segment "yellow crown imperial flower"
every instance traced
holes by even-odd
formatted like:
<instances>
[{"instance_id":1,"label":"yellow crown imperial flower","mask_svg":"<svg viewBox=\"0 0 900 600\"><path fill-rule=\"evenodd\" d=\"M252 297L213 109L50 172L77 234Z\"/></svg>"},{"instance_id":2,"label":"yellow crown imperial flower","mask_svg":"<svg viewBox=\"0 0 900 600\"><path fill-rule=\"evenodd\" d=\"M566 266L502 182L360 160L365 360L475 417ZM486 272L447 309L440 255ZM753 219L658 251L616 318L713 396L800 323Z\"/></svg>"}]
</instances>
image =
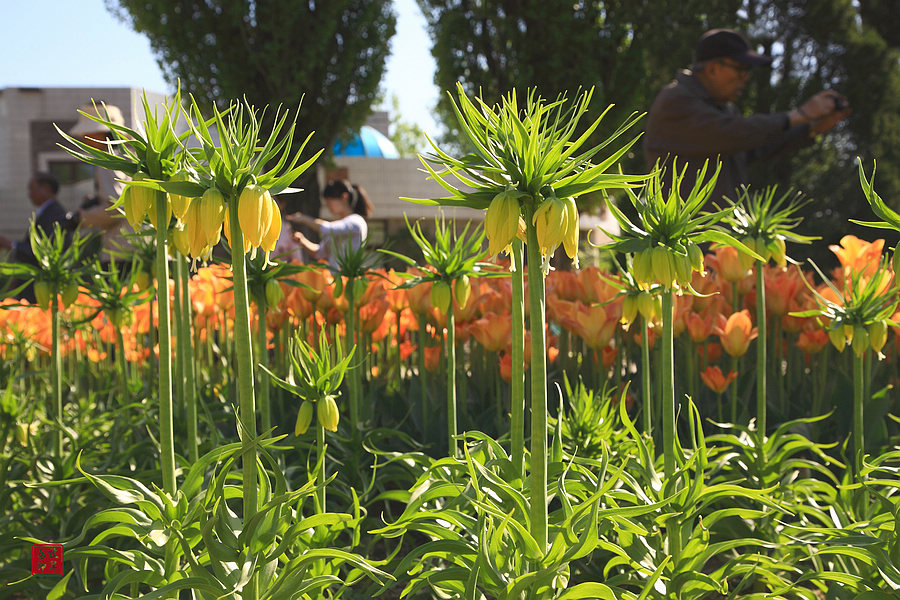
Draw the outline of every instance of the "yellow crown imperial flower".
<instances>
[{"instance_id":1,"label":"yellow crown imperial flower","mask_svg":"<svg viewBox=\"0 0 900 600\"><path fill-rule=\"evenodd\" d=\"M665 246L656 246L652 251L651 257L653 273L656 280L666 288L672 288L676 277L676 272L674 258L669 249Z\"/></svg>"},{"instance_id":2,"label":"yellow crown imperial flower","mask_svg":"<svg viewBox=\"0 0 900 600\"><path fill-rule=\"evenodd\" d=\"M245 240L249 241L251 247L259 247L269 230L271 223L274 203L268 191L260 186L251 183L245 187L241 193L238 202L238 215L239 225Z\"/></svg>"},{"instance_id":3,"label":"yellow crown imperial flower","mask_svg":"<svg viewBox=\"0 0 900 600\"><path fill-rule=\"evenodd\" d=\"M869 325L868 330L869 340L872 350L877 353L881 351L885 344L887 339L887 326L884 320L880 320L874 322Z\"/></svg>"},{"instance_id":4,"label":"yellow crown imperial flower","mask_svg":"<svg viewBox=\"0 0 900 600\"><path fill-rule=\"evenodd\" d=\"M149 188L136 185L128 184L123 192L123 203L126 219L136 232L146 216L152 199L156 192ZM133 181L140 181L145 179L146 175L138 173L133 176Z\"/></svg>"},{"instance_id":5,"label":"yellow crown imperial flower","mask_svg":"<svg viewBox=\"0 0 900 600\"><path fill-rule=\"evenodd\" d=\"M182 221L192 200L191 197L171 193L168 194L170 207L173 214L178 221ZM182 170L173 175L170 180L176 182L190 181L191 177L186 171Z\"/></svg>"},{"instance_id":6,"label":"yellow crown imperial flower","mask_svg":"<svg viewBox=\"0 0 900 600\"><path fill-rule=\"evenodd\" d=\"M451 289L448 283L442 280L433 282L431 290L431 298L432 306L438 309L441 313L445 313L448 311L452 297Z\"/></svg>"},{"instance_id":7,"label":"yellow crown imperial flower","mask_svg":"<svg viewBox=\"0 0 900 600\"><path fill-rule=\"evenodd\" d=\"M226 209L224 220L224 228L225 236L228 242L229 246L233 249L232 236L231 237L230 211ZM249 241L245 238L243 238L243 253L245 254L249 252L251 248Z\"/></svg>"},{"instance_id":8,"label":"yellow crown imperial flower","mask_svg":"<svg viewBox=\"0 0 900 600\"><path fill-rule=\"evenodd\" d=\"M199 219L203 237L207 246L212 247L219 242L224 221L226 209L225 200L223 195L218 189L213 187L206 190L202 196L199 203Z\"/></svg>"},{"instance_id":9,"label":"yellow crown imperial flower","mask_svg":"<svg viewBox=\"0 0 900 600\"><path fill-rule=\"evenodd\" d=\"M190 239L187 226L183 224L180 228L176 226L171 231L170 239L176 250L185 257L190 256Z\"/></svg>"},{"instance_id":10,"label":"yellow crown imperial flower","mask_svg":"<svg viewBox=\"0 0 900 600\"><path fill-rule=\"evenodd\" d=\"M155 228L159 228L157 213L157 201L160 196L156 192L151 195L147 210L147 215L152 226ZM168 196L166 196L166 221L162 226L167 227L171 220L172 214L172 210L168 200Z\"/></svg>"},{"instance_id":11,"label":"yellow crown imperial flower","mask_svg":"<svg viewBox=\"0 0 900 600\"><path fill-rule=\"evenodd\" d=\"M511 187L495 195L486 212L485 219L485 231L489 244L489 253L492 257L507 249L516 237L519 225L520 207L518 199L522 194Z\"/></svg>"},{"instance_id":12,"label":"yellow crown imperial flower","mask_svg":"<svg viewBox=\"0 0 900 600\"><path fill-rule=\"evenodd\" d=\"M579 213L574 198L570 197L563 200L566 211L566 223L567 227L563 241L564 248L569 258L573 259L575 268L579 269L578 260L579 224Z\"/></svg>"},{"instance_id":13,"label":"yellow crown imperial flower","mask_svg":"<svg viewBox=\"0 0 900 600\"><path fill-rule=\"evenodd\" d=\"M339 421L339 413L338 408L333 396L329 395L317 402L317 414L319 422L326 430L336 432Z\"/></svg>"},{"instance_id":14,"label":"yellow crown imperial flower","mask_svg":"<svg viewBox=\"0 0 900 600\"><path fill-rule=\"evenodd\" d=\"M566 236L568 215L565 203L560 199L554 196L550 196L534 211L533 221L536 231L538 244L542 254L552 254L553 250L561 244Z\"/></svg>"},{"instance_id":15,"label":"yellow crown imperial flower","mask_svg":"<svg viewBox=\"0 0 900 600\"><path fill-rule=\"evenodd\" d=\"M299 436L305 433L308 429L313 417L313 405L311 402L304 400L299 410L295 427L295 435Z\"/></svg>"},{"instance_id":16,"label":"yellow crown imperial flower","mask_svg":"<svg viewBox=\"0 0 900 600\"><path fill-rule=\"evenodd\" d=\"M50 283L46 281L36 281L33 286L36 302L43 310L47 310L50 308L51 294Z\"/></svg>"},{"instance_id":17,"label":"yellow crown imperial flower","mask_svg":"<svg viewBox=\"0 0 900 600\"><path fill-rule=\"evenodd\" d=\"M264 236L260 245L263 251L267 254L274 251L280 235L282 227L282 219L280 211L276 203L267 192L271 206L271 217L269 226Z\"/></svg>"}]
</instances>

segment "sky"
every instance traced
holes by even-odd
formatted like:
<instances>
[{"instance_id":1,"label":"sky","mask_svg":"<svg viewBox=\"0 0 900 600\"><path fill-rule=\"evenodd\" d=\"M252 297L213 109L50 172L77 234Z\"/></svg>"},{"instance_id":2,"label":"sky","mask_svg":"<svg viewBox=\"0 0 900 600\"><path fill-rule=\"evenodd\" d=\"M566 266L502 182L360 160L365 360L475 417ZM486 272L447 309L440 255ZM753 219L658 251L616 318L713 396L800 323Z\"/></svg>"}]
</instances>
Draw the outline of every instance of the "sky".
<instances>
[{"instance_id":1,"label":"sky","mask_svg":"<svg viewBox=\"0 0 900 600\"><path fill-rule=\"evenodd\" d=\"M119 20L106 9L104 0L0 0L2 21L0 29L0 87L135 87L157 92L172 92L163 78L147 39ZM392 94L398 95L403 121L417 124L430 134L438 130L432 114L439 93L433 82L435 68L424 18L413 0L393 0L398 17L397 32L392 41L392 54L387 63L387 72L382 84L388 111Z\"/></svg>"}]
</instances>

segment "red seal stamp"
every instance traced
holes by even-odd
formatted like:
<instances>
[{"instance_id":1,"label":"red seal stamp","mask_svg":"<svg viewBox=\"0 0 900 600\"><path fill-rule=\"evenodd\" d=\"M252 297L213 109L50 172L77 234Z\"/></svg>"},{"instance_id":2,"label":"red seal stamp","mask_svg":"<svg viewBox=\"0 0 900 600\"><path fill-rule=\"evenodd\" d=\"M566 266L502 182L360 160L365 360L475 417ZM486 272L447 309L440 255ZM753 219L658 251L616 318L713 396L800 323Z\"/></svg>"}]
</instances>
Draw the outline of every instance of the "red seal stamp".
<instances>
[{"instance_id":1,"label":"red seal stamp","mask_svg":"<svg viewBox=\"0 0 900 600\"><path fill-rule=\"evenodd\" d=\"M34 544L32 547L32 575L37 576L63 576L63 546L55 544Z\"/></svg>"}]
</instances>

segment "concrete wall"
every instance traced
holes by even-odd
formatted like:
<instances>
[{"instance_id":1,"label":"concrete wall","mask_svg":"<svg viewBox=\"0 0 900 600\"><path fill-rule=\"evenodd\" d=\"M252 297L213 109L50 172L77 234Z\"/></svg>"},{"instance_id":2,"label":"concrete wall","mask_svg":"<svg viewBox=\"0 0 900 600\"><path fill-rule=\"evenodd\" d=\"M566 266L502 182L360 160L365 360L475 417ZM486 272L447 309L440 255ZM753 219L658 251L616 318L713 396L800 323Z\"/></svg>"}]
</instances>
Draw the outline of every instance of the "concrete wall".
<instances>
[{"instance_id":1,"label":"concrete wall","mask_svg":"<svg viewBox=\"0 0 900 600\"><path fill-rule=\"evenodd\" d=\"M53 127L54 122L64 130L73 126L78 118L77 109L93 100L118 106L122 111L126 125L133 126L143 120L144 116L140 90L128 88L0 88L0 215L0 233L12 239L20 239L24 234L34 208L27 197L27 183L34 171L47 170L51 162L79 162L56 145L64 140ZM76 208L84 196L93 193L92 180L87 179L61 189L59 199L69 209ZM152 108L163 101L164 95L148 92L148 100ZM83 171L90 177L89 167Z\"/></svg>"}]
</instances>

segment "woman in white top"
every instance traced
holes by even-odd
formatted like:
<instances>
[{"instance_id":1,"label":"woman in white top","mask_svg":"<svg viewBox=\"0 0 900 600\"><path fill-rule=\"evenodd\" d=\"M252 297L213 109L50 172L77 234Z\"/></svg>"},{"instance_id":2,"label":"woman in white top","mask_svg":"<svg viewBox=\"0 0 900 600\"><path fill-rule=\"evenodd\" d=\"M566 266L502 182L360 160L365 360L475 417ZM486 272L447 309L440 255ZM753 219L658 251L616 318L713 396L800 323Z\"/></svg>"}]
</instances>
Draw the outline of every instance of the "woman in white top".
<instances>
[{"instance_id":1,"label":"woman in white top","mask_svg":"<svg viewBox=\"0 0 900 600\"><path fill-rule=\"evenodd\" d=\"M374 208L365 191L360 187L344 179L329 183L325 188L323 194L329 211L337 218L333 221L315 219L299 213L286 217L291 222L309 226L320 234L320 244L313 243L300 232L294 234L294 240L310 255L320 260L326 260L332 268L337 268L336 249L342 247L349 238L354 249L359 248L367 236L367 218Z\"/></svg>"}]
</instances>

